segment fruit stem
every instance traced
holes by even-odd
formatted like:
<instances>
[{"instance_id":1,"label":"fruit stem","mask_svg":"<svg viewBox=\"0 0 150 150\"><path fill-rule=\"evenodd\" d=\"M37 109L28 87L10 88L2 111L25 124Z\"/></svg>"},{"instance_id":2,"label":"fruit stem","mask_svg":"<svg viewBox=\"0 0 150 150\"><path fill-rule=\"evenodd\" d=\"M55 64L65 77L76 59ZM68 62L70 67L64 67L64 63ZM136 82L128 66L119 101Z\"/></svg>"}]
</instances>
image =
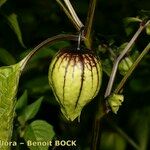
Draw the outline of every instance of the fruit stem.
<instances>
[{"instance_id":1,"label":"fruit stem","mask_svg":"<svg viewBox=\"0 0 150 150\"><path fill-rule=\"evenodd\" d=\"M49 38L42 42L33 49L24 59L26 61L24 61L22 66L22 70L24 69L26 65L33 56L40 50L42 50L40 49L46 46L51 45L59 41L66 40L78 41L78 35L66 34L61 34L59 35L54 36L50 38ZM81 40L84 40L84 37L81 36Z\"/></svg>"},{"instance_id":2,"label":"fruit stem","mask_svg":"<svg viewBox=\"0 0 150 150\"><path fill-rule=\"evenodd\" d=\"M101 139L102 129L102 119L105 115L106 114L103 105L104 107L103 102L100 102L98 106L99 106L98 111L96 114L93 125L92 137L91 146L91 148L89 149L94 150L99 150L96 148L100 148L100 144L101 140L99 139ZM99 115L100 114L102 115Z\"/></svg>"},{"instance_id":3,"label":"fruit stem","mask_svg":"<svg viewBox=\"0 0 150 150\"><path fill-rule=\"evenodd\" d=\"M64 4L65 3L64 5L62 1L61 3L61 0L56 0L57 2L60 6L71 21L77 30L77 31L81 31L80 30L84 25L83 24L77 15L74 9L69 0L64 0Z\"/></svg>"},{"instance_id":4,"label":"fruit stem","mask_svg":"<svg viewBox=\"0 0 150 150\"><path fill-rule=\"evenodd\" d=\"M90 0L89 6L88 13L85 25L85 32L84 30L85 34L84 32L85 36L85 44L87 47L87 48L91 49L92 42L91 37L91 33L93 22L94 15L96 6L97 0Z\"/></svg>"}]
</instances>

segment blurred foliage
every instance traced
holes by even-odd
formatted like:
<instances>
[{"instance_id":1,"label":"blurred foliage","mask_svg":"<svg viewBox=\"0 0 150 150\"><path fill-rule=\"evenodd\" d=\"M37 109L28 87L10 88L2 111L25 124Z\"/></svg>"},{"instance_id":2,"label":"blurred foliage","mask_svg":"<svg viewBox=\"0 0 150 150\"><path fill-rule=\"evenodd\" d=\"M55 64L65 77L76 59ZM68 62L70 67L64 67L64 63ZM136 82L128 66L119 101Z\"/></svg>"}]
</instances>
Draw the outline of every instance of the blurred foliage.
<instances>
[{"instance_id":1,"label":"blurred foliage","mask_svg":"<svg viewBox=\"0 0 150 150\"><path fill-rule=\"evenodd\" d=\"M20 122L22 124L27 123L26 134L19 129L20 133L25 136L25 139L35 138L35 136L39 136L39 130L43 130L42 126L47 129L47 135L44 130L41 136L46 139L54 137L54 130L58 139L77 139L77 147L56 147L55 149L89 150L91 136L93 116L99 97L98 97L86 107L82 113L80 123L76 120L75 122L71 123L66 122L60 114L59 107L49 86L47 77L49 64L54 54L61 48L73 44L65 41L61 41L50 47L46 47L34 57L27 66L21 77L18 92L18 97L23 96L18 100L16 112L18 116L22 114L27 117L29 112L29 116L24 123ZM42 41L49 37L62 33L76 33L76 31L65 15L57 4L55 0L4 0L0 0L0 66L9 65L16 63L20 60L34 47ZM127 43L135 32L141 19L150 17L150 1L148 0L141 1L137 0L113 0L109 1L103 0L99 0L97 6L94 23L94 29L93 38L95 47L99 47L98 52L102 61L104 73L103 80L103 85L100 94L105 90L112 67L112 62L116 56L120 53L122 45ZM119 126L140 146L141 150L149 150L150 148L149 140L150 132L150 121L149 123L150 105L150 55L148 54L143 60L134 72L128 81L124 89L124 101L116 117L113 114L112 117L118 126ZM101 144L102 150L134 150L133 146L124 138L116 132L108 125L104 125L105 132L102 135L102 140ZM144 32L138 39L131 52L130 56L134 61L144 48L150 40L149 32L150 27L146 28L147 34ZM88 1L84 0L72 1L74 7L84 23L88 7ZM39 109L35 110L29 108L36 103ZM116 81L117 84L122 77L122 76L118 74ZM44 96L42 103L41 100L35 101L38 98ZM34 138L32 133L34 129L36 132ZM44 121L32 121L34 116L34 120L46 120ZM28 147L21 147L21 150L26 149ZM18 126L18 121L16 118L16 126ZM23 91L26 90L26 91L22 96ZM53 132L52 125L54 129Z\"/></svg>"}]
</instances>

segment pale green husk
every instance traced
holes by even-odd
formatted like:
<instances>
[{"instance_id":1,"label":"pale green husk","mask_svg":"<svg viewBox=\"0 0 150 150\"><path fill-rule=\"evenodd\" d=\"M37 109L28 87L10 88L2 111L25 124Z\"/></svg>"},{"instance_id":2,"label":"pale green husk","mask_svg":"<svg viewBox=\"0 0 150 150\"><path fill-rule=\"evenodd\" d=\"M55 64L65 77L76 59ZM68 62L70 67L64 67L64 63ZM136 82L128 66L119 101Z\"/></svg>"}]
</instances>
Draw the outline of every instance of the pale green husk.
<instances>
[{"instance_id":1,"label":"pale green husk","mask_svg":"<svg viewBox=\"0 0 150 150\"><path fill-rule=\"evenodd\" d=\"M90 61L90 63L86 60L83 67L81 62L76 57L76 65L73 58L71 61L69 57L63 59L64 55L63 55L59 58L55 57L51 63L49 70L49 82L52 88L56 98L60 105L62 113L67 119L72 121L79 116L80 116L82 110L84 106L92 100L97 94L99 90L101 85L102 75L102 69L100 61L95 57L94 58L94 62ZM81 92L81 94L80 91L82 79L83 77L83 84ZM83 74L82 70L84 67L84 72ZM79 92L80 96L78 100ZM86 55L88 57L89 57L87 53ZM91 70L91 68L92 64L93 66ZM94 65L95 62L95 67Z\"/></svg>"}]
</instances>

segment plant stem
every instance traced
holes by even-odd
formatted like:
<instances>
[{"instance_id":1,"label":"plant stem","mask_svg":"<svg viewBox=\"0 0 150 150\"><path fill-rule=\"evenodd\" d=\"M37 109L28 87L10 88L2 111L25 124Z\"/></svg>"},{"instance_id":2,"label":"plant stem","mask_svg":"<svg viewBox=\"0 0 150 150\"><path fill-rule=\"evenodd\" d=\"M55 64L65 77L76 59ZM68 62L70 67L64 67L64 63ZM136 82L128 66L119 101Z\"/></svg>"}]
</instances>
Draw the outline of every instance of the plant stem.
<instances>
[{"instance_id":1,"label":"plant stem","mask_svg":"<svg viewBox=\"0 0 150 150\"><path fill-rule=\"evenodd\" d=\"M65 3L71 15L79 27L80 30L83 26L83 25L76 13L72 5L69 0L64 0Z\"/></svg>"},{"instance_id":2,"label":"plant stem","mask_svg":"<svg viewBox=\"0 0 150 150\"><path fill-rule=\"evenodd\" d=\"M59 41L66 40L70 40L77 41L78 39L78 35L74 35L68 34L69 35L65 34L59 34L61 35L57 35L53 37L49 38L42 42L38 45L24 58L24 62L22 66L22 71L26 65L31 58L40 50L42 50L40 49L46 46L51 45ZM81 40L85 39L83 38L85 37L81 37Z\"/></svg>"},{"instance_id":3,"label":"plant stem","mask_svg":"<svg viewBox=\"0 0 150 150\"><path fill-rule=\"evenodd\" d=\"M93 125L92 137L91 146L91 150L98 150L97 147L100 147L100 140L102 132L102 118L103 118L105 114L107 114L105 110L105 106L103 105L104 101L104 100L101 99L98 104L98 109L96 113Z\"/></svg>"},{"instance_id":4,"label":"plant stem","mask_svg":"<svg viewBox=\"0 0 150 150\"><path fill-rule=\"evenodd\" d=\"M120 93L119 92L122 88L129 77L137 66L142 59L148 52L150 49L150 42L143 51L138 57L131 67L127 73L123 78L119 84L118 85L114 92L116 93Z\"/></svg>"},{"instance_id":5,"label":"plant stem","mask_svg":"<svg viewBox=\"0 0 150 150\"><path fill-rule=\"evenodd\" d=\"M147 23L143 25L143 23L141 23L139 28L132 38L128 44L118 57L115 61L113 67L110 77L106 90L105 94L105 98L111 94L109 93L111 93L114 82L116 76L118 65L121 60L133 45L140 34L143 30L149 23L150 21L147 22Z\"/></svg>"},{"instance_id":6,"label":"plant stem","mask_svg":"<svg viewBox=\"0 0 150 150\"><path fill-rule=\"evenodd\" d=\"M69 11L68 10L60 0L56 0L57 2L63 10L73 24L78 31L80 30L80 28L73 18L72 17Z\"/></svg>"},{"instance_id":7,"label":"plant stem","mask_svg":"<svg viewBox=\"0 0 150 150\"><path fill-rule=\"evenodd\" d=\"M61 7L65 13L71 21L77 30L77 31L81 31L79 30L84 26L78 17L75 11L74 10L74 9L71 4L69 0L64 0L65 4L64 6L63 2L60 1L62 0L56 0L57 2Z\"/></svg>"},{"instance_id":8,"label":"plant stem","mask_svg":"<svg viewBox=\"0 0 150 150\"><path fill-rule=\"evenodd\" d=\"M96 118L94 123L93 130L94 128L93 133L94 133L92 137L91 148L91 150L97 150L97 146L98 142L96 141L101 141L99 139L99 135L101 135L100 132L100 120L99 119L97 120Z\"/></svg>"},{"instance_id":9,"label":"plant stem","mask_svg":"<svg viewBox=\"0 0 150 150\"><path fill-rule=\"evenodd\" d=\"M87 47L87 48L91 49L91 33L93 21L95 9L96 8L96 4L97 0L90 0L89 9L88 8L88 13L85 25L85 43Z\"/></svg>"},{"instance_id":10,"label":"plant stem","mask_svg":"<svg viewBox=\"0 0 150 150\"><path fill-rule=\"evenodd\" d=\"M132 38L128 44L119 56L114 63L110 78L108 83L104 97L105 98L110 95L114 81L116 74L118 66L119 63L121 59L122 59L132 46L140 34L143 30L150 22L149 20L145 25L143 25L141 24L139 28ZM97 115L96 115L94 123L97 123L95 124L97 125L93 124L95 125L94 127L93 134L94 136L92 137L96 137L93 142L92 145L96 145L92 147L91 150L97 150L98 146L99 138L97 138L101 136L101 133L99 133L99 129L101 125L101 121L104 116L108 113L107 108L105 110L104 108L108 106L106 106L106 101L104 101L100 106L99 104L100 109L98 109L102 111L97 111ZM134 144L136 143L133 144L133 140L132 142L130 141L134 146L134 147L138 147L138 146ZM144 53L148 53L147 52L145 52L149 50L144 50ZM118 88L119 90L121 89L119 88ZM141 54L144 55L146 54ZM103 109L100 108L102 108L103 106ZM147 47L146 49L148 49Z\"/></svg>"}]
</instances>

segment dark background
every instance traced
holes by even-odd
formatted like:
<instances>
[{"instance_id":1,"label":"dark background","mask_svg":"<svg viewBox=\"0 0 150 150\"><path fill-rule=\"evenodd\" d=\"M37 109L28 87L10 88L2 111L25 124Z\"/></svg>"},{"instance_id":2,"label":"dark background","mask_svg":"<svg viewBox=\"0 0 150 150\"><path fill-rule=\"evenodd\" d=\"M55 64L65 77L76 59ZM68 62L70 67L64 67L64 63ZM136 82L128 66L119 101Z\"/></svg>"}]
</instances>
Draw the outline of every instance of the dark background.
<instances>
[{"instance_id":1,"label":"dark background","mask_svg":"<svg viewBox=\"0 0 150 150\"><path fill-rule=\"evenodd\" d=\"M75 34L77 33L75 29L58 5L55 0L8 0L0 9L0 47L5 49L13 55L17 62L30 50L45 39L61 33L71 33ZM102 150L134 150L133 146L124 138L124 134L118 134L118 129L116 132L116 126L120 128L133 139L137 143L146 147L141 150L146 150L150 149L149 141L150 113L150 55L148 54L142 61L130 78L126 84L124 91L125 100L117 115L109 114L108 120L104 120L103 127L102 144ZM70 44L67 42L63 42L47 48L45 54L41 53L30 62L23 73L19 86L18 97L22 94L25 89L27 89L29 96L29 104L41 96L44 96L44 102L43 102L39 112L35 119L44 119L53 125L56 133L60 138L73 139L77 139L80 150L88 150L90 142L93 116L96 105L96 103L99 99L99 96L85 108L81 117L81 123L77 123L77 121L70 123L66 122L60 115L59 107L48 84L47 74L50 61L53 55L57 52L59 48ZM140 10L150 10L150 0L113 0L109 1L103 0L98 0L97 8L95 13L93 37L95 44L109 43L112 39L116 47L120 46L123 42L128 42L134 33L138 28L138 24L131 24L132 32L128 35L126 31L127 28L124 24L123 19L127 17L135 17L142 14ZM27 48L23 48L19 43L14 33L8 25L3 15L10 15L12 12L17 14L20 27L22 34L23 40ZM85 22L88 8L88 1L84 0L72 0L73 5L78 14L83 22ZM150 40L149 36L143 33L137 41L136 48L140 53ZM99 95L102 95L108 81L108 77L104 72L103 81L103 86ZM7 65L0 60L0 66ZM115 125L112 128L112 119ZM116 81L121 78L119 75Z\"/></svg>"}]
</instances>

